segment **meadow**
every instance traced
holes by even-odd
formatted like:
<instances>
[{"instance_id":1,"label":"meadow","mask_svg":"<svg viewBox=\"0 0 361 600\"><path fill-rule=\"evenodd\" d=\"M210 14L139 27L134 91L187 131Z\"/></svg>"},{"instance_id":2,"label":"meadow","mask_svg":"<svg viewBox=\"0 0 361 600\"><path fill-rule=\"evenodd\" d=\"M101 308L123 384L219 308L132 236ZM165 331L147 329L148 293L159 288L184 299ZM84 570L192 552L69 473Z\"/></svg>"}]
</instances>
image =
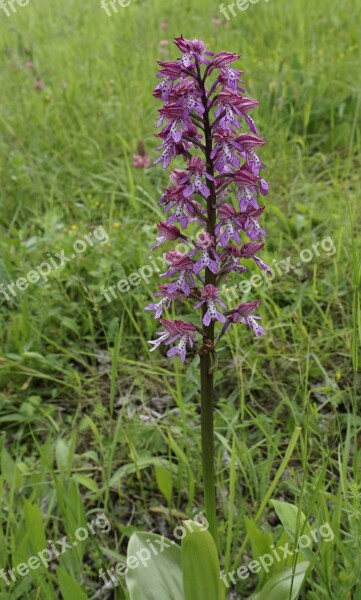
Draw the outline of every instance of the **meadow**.
<instances>
[{"instance_id":1,"label":"meadow","mask_svg":"<svg viewBox=\"0 0 361 600\"><path fill-rule=\"evenodd\" d=\"M260 313L267 335L256 340L246 328L233 329L224 339L215 376L216 481L220 564L226 574L264 553L267 545L290 541L271 500L289 502L303 512L314 529L328 522L334 540L313 545L313 566L298 597L313 600L361 600L361 434L359 357L361 335L359 301L360 271L361 61L361 4L347 0L277 0L261 1L227 20L211 0L135 1L108 17L99 0L32 0L9 16L0 9L1 52L0 145L0 308L1 330L0 373L1 524L0 531L0 569L7 571L63 537L74 541L74 532L104 513L111 526L109 532L94 526L94 532L45 566L8 582L0 574L0 600L129 599L124 576L115 587L101 579L98 572L125 560L129 535L140 529L171 537L175 526L204 510L200 453L199 357L194 353L184 365L159 351L150 354L148 342L158 328L152 313L144 310L156 288L157 272L128 280L163 252L150 253L163 212L158 202L169 175L158 165L143 169L133 166L133 157L143 145L153 164L158 103L152 96L158 60L175 60L174 36L203 39L210 50L238 52L248 95L261 101L254 115L267 143L261 152L270 185L263 221L268 233L262 260L280 267L273 282L262 281L247 291L229 290L230 304L261 299ZM241 579L229 588L229 598L247 598L293 560L287 559L270 570ZM23 283L30 271L59 254L70 258L33 282ZM101 290L115 286L110 303ZM21 284L5 295L4 291L21 277ZM120 292L116 282L127 281Z\"/></svg>"}]
</instances>

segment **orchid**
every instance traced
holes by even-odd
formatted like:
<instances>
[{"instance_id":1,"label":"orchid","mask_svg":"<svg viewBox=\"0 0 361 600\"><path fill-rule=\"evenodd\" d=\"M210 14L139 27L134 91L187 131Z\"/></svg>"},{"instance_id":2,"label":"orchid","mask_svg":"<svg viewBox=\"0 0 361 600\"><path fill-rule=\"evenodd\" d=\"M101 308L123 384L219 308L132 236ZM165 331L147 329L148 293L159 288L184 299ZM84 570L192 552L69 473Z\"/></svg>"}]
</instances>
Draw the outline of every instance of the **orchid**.
<instances>
[{"instance_id":1,"label":"orchid","mask_svg":"<svg viewBox=\"0 0 361 600\"><path fill-rule=\"evenodd\" d=\"M155 294L160 299L145 306L163 326L156 339L149 342L154 350L162 345L168 346L167 357L178 356L185 362L187 350L200 354L202 435L203 464L206 512L212 534L216 537L214 486L213 397L213 373L216 362L216 348L227 331L241 323L251 329L256 337L266 334L256 313L259 306L258 299L229 309L220 296L220 282L234 274L245 274L248 270L244 262L252 260L263 272L270 269L257 254L262 250L266 233L259 223L264 210L259 198L267 195L268 184L261 174L265 168L257 152L265 143L265 138L261 137L250 113L258 106L258 101L248 97L240 79L242 72L232 66L240 58L237 54L228 52L210 53L201 39L188 40L180 36L174 41L181 54L176 61L159 61L160 71L157 77L162 80L155 88L153 95L164 104L159 111L158 127L162 129L155 135L161 140L160 155L155 162L167 169L175 159L176 163L170 174L171 185L165 189L159 203L168 217L158 224L159 235L152 250L165 243L182 242L182 252L177 249L168 250L165 257L169 269L159 277L168 279ZM179 300L191 306L196 322L164 319L161 315L172 306L175 311ZM191 224L193 232L198 226L198 235L182 234L175 222L185 231ZM221 329L216 336L216 326Z\"/></svg>"},{"instance_id":2,"label":"orchid","mask_svg":"<svg viewBox=\"0 0 361 600\"><path fill-rule=\"evenodd\" d=\"M211 284L207 284L201 292L201 296L202 300L196 304L195 308L199 308L201 306L206 302L207 308L202 320L203 324L208 326L212 320L213 321L217 320L222 323L226 323L227 319L216 307L216 303L220 304L223 308L227 308L226 307L225 303L219 299L219 291L216 287Z\"/></svg>"},{"instance_id":3,"label":"orchid","mask_svg":"<svg viewBox=\"0 0 361 600\"><path fill-rule=\"evenodd\" d=\"M178 354L184 363L186 352L186 346L188 342L192 348L196 329L193 323L181 321L173 321L162 319L160 321L166 331L158 331L159 338L150 342L153 346L152 351L156 349L161 344L169 345L180 338L178 345L168 350L167 355L172 356Z\"/></svg>"},{"instance_id":4,"label":"orchid","mask_svg":"<svg viewBox=\"0 0 361 600\"><path fill-rule=\"evenodd\" d=\"M167 240L175 240L183 237L178 228L174 226L164 222L160 222L157 226L158 230L161 235L157 239L157 243L152 247L152 251L153 250L158 247Z\"/></svg>"},{"instance_id":5,"label":"orchid","mask_svg":"<svg viewBox=\"0 0 361 600\"><path fill-rule=\"evenodd\" d=\"M177 274L178 278L176 281L169 285L168 289L171 294L177 291L182 291L185 296L189 296L191 288L195 287L193 275L193 261L181 252L175 251L171 251L166 254L166 258L170 265L170 267L167 272L161 275L168 277Z\"/></svg>"},{"instance_id":6,"label":"orchid","mask_svg":"<svg viewBox=\"0 0 361 600\"><path fill-rule=\"evenodd\" d=\"M256 322L262 317L250 315L258 306L260 302L256 301L251 303L244 303L239 305L230 311L229 312L229 319L231 323L236 323L241 322L246 324L252 328L256 337L266 334L263 327ZM229 327L229 323L227 323L227 327Z\"/></svg>"},{"instance_id":7,"label":"orchid","mask_svg":"<svg viewBox=\"0 0 361 600\"><path fill-rule=\"evenodd\" d=\"M215 234L222 233L219 237L219 246L226 246L230 239L237 241L240 245L240 239L239 230L241 229L241 225L238 219L238 215L237 211L233 207L233 206L227 203L223 203L220 207L218 211L218 215L220 220L215 229Z\"/></svg>"},{"instance_id":8,"label":"orchid","mask_svg":"<svg viewBox=\"0 0 361 600\"><path fill-rule=\"evenodd\" d=\"M155 310L155 318L159 319L161 316L165 307L169 308L172 300L177 299L182 300L182 295L179 291L171 292L169 289L169 284L160 284L160 291L156 292L153 294L155 297L160 296L161 300L155 303L151 303L145 307L145 310Z\"/></svg>"},{"instance_id":9,"label":"orchid","mask_svg":"<svg viewBox=\"0 0 361 600\"><path fill-rule=\"evenodd\" d=\"M196 275L203 269L208 268L212 273L216 274L218 270L218 263L220 258L215 248L214 237L206 232L202 232L195 243L196 247L189 252L189 256L193 256L201 249L201 258L194 264L193 271Z\"/></svg>"}]
</instances>

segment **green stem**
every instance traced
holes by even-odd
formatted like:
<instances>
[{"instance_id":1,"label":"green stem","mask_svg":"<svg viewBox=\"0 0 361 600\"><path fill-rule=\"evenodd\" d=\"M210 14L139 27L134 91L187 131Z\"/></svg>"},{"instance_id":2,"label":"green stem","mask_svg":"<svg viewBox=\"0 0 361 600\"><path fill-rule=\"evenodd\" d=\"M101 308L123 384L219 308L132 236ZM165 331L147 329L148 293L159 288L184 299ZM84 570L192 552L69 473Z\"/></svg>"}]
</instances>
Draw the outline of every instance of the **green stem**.
<instances>
[{"instance_id":1,"label":"green stem","mask_svg":"<svg viewBox=\"0 0 361 600\"><path fill-rule=\"evenodd\" d=\"M204 492L206 516L209 524L209 530L217 545L217 527L215 481L215 472L214 427L213 419L214 401L214 379L211 371L214 339L214 322L212 321L209 326L203 326L203 344L200 361L201 387L201 423L202 457ZM202 100L205 110L203 117L205 140L205 153L207 173L214 178L214 164L211 158L212 146L212 133L210 123L208 101L204 83L200 76L200 72L198 67L199 84L202 91ZM210 235L215 236L216 214L216 192L214 182L207 179L210 194L207 200L207 230ZM205 285L210 284L215 285L216 281L215 275L207 267L205 275ZM207 308L203 304L203 316Z\"/></svg>"},{"instance_id":2,"label":"green stem","mask_svg":"<svg viewBox=\"0 0 361 600\"><path fill-rule=\"evenodd\" d=\"M215 486L214 465L215 454L214 449L213 405L213 375L208 372L211 365L210 354L206 354L201 357L200 363L201 379L201 427L203 479L205 506L206 515L209 526L209 530L217 544L217 527Z\"/></svg>"}]
</instances>

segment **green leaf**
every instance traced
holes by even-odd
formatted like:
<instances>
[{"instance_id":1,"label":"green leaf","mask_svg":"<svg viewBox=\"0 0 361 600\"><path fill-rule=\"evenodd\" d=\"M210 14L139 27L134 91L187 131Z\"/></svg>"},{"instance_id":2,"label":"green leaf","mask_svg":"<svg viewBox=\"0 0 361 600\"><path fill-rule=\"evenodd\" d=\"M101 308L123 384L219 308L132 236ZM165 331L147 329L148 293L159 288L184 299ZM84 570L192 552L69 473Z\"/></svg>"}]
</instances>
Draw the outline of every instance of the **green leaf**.
<instances>
[{"instance_id":1,"label":"green leaf","mask_svg":"<svg viewBox=\"0 0 361 600\"><path fill-rule=\"evenodd\" d=\"M304 580L305 575L310 563L306 561L297 564L294 570L291 568L283 572L273 576L264 586L261 591L251 596L250 600L295 600L299 593ZM292 593L290 597L291 586L292 588Z\"/></svg>"},{"instance_id":2,"label":"green leaf","mask_svg":"<svg viewBox=\"0 0 361 600\"><path fill-rule=\"evenodd\" d=\"M162 536L145 532L135 532L130 538L127 551L127 561L133 562L134 566L127 571L126 580L131 600L155 600L184 600L181 563L181 549L174 541L167 540Z\"/></svg>"},{"instance_id":3,"label":"green leaf","mask_svg":"<svg viewBox=\"0 0 361 600\"><path fill-rule=\"evenodd\" d=\"M157 484L160 491L163 494L169 506L171 504L172 492L173 487L172 476L168 470L161 466L155 466L155 472Z\"/></svg>"},{"instance_id":4,"label":"green leaf","mask_svg":"<svg viewBox=\"0 0 361 600\"><path fill-rule=\"evenodd\" d=\"M99 487L96 481L90 477L85 475L79 474L75 474L74 476L74 480L78 482L79 484L93 492L97 492L99 491Z\"/></svg>"},{"instance_id":5,"label":"green leaf","mask_svg":"<svg viewBox=\"0 0 361 600\"><path fill-rule=\"evenodd\" d=\"M29 556L37 553L47 548L47 539L45 533L43 521L43 515L40 508L30 502L25 498L23 498L24 512L24 519L21 524L17 533L18 538L17 549L15 554L19 562L26 561Z\"/></svg>"},{"instance_id":6,"label":"green leaf","mask_svg":"<svg viewBox=\"0 0 361 600\"><path fill-rule=\"evenodd\" d=\"M273 507L291 541L295 543L301 535L305 535L309 536L312 544L312 537L310 537L310 529L306 520L306 517L302 511L299 511L298 507L290 503L275 500L271 500L270 503ZM300 545L299 550L308 561L312 562L313 558L313 553L310 547L302 548Z\"/></svg>"},{"instance_id":7,"label":"green leaf","mask_svg":"<svg viewBox=\"0 0 361 600\"><path fill-rule=\"evenodd\" d=\"M27 563L30 557L34 556L48 547L47 538L45 534L43 519L43 515L39 506L33 504L25 498L23 498L24 514L24 518L19 523L18 529L16 533L15 549L12 557L13 565L21 563ZM45 597L49 600L57 600L57 595L50 580L50 570L44 567L48 562L45 558L45 561L41 560L41 564L39 570L31 570L31 576L32 580L42 591ZM19 598L28 597L24 592Z\"/></svg>"},{"instance_id":8,"label":"green leaf","mask_svg":"<svg viewBox=\"0 0 361 600\"><path fill-rule=\"evenodd\" d=\"M245 522L248 535L251 541L253 559L256 559L263 554L268 552L273 542L272 535L269 533L264 532L260 529L258 527L255 522L245 516Z\"/></svg>"},{"instance_id":9,"label":"green leaf","mask_svg":"<svg viewBox=\"0 0 361 600\"><path fill-rule=\"evenodd\" d=\"M110 480L108 485L115 488L119 485L120 481L125 477L147 468L151 466L165 466L169 465L171 469L169 461L160 457L153 457L150 453L139 453L136 459L136 463L128 463L119 468L112 476Z\"/></svg>"},{"instance_id":10,"label":"green leaf","mask_svg":"<svg viewBox=\"0 0 361 600\"><path fill-rule=\"evenodd\" d=\"M255 561L261 556L270 552L270 548L273 543L272 535L263 531L257 527L256 523L249 518L245 517L245 521L247 533L251 542L252 552L252 556ZM265 579L267 574L262 570L259 574L261 582ZM273 564L269 569L271 575L277 571L277 567Z\"/></svg>"},{"instance_id":11,"label":"green leaf","mask_svg":"<svg viewBox=\"0 0 361 600\"><path fill-rule=\"evenodd\" d=\"M193 506L193 503L195 492L194 476L191 469L189 462L185 453L176 442L170 433L168 431L168 443L170 447L173 451L179 460L181 462L187 467L188 477L188 506Z\"/></svg>"},{"instance_id":12,"label":"green leaf","mask_svg":"<svg viewBox=\"0 0 361 600\"><path fill-rule=\"evenodd\" d=\"M5 447L2 447L1 456L1 470L3 474L5 480L11 488L13 485L15 492L23 485L24 481L23 477L16 464L10 455L7 451Z\"/></svg>"},{"instance_id":13,"label":"green leaf","mask_svg":"<svg viewBox=\"0 0 361 600\"><path fill-rule=\"evenodd\" d=\"M77 323L74 319L67 317L63 317L61 320L61 326L70 330L77 335L79 335L79 328Z\"/></svg>"},{"instance_id":14,"label":"green leaf","mask_svg":"<svg viewBox=\"0 0 361 600\"><path fill-rule=\"evenodd\" d=\"M220 570L216 545L211 534L199 524L192 521L184 521L184 527L188 531L182 541L182 562L184 593L184 600L224 600L225 596L225 590L224 585L220 577Z\"/></svg>"},{"instance_id":15,"label":"green leaf","mask_svg":"<svg viewBox=\"0 0 361 600\"><path fill-rule=\"evenodd\" d=\"M270 503L274 509L282 524L292 541L294 541L297 535L301 535L301 533L309 533L309 529L307 525L304 529L303 527L306 521L306 518L303 512L299 510L296 506L290 503L275 500L271 500Z\"/></svg>"},{"instance_id":16,"label":"green leaf","mask_svg":"<svg viewBox=\"0 0 361 600\"><path fill-rule=\"evenodd\" d=\"M9 273L3 260L0 257L0 280L6 287L10 282L11 284L11 277Z\"/></svg>"},{"instance_id":17,"label":"green leaf","mask_svg":"<svg viewBox=\"0 0 361 600\"><path fill-rule=\"evenodd\" d=\"M69 445L64 439L60 438L56 441L55 452L55 453L58 469L61 470L66 469L68 463L69 451Z\"/></svg>"},{"instance_id":18,"label":"green leaf","mask_svg":"<svg viewBox=\"0 0 361 600\"><path fill-rule=\"evenodd\" d=\"M87 595L84 591L74 579L65 571L59 567L57 569L57 574L59 585L63 600L74 600L75 598L78 600L89 600Z\"/></svg>"}]
</instances>

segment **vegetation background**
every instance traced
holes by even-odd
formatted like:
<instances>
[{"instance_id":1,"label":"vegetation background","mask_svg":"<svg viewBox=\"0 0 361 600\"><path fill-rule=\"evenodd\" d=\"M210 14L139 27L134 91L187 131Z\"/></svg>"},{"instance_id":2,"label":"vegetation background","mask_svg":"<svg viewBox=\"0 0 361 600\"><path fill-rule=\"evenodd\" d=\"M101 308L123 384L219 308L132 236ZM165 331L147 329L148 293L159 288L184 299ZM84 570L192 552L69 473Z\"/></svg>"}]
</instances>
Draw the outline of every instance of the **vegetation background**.
<instances>
[{"instance_id":1,"label":"vegetation background","mask_svg":"<svg viewBox=\"0 0 361 600\"><path fill-rule=\"evenodd\" d=\"M115 590L107 590L97 573L124 558L129 535L138 528L169 535L182 518L202 511L198 361L196 356L185 367L157 352L150 355L147 340L153 337L157 322L144 309L156 287L156 277L133 287L109 304L100 291L148 264L157 221L162 213L157 203L168 176L161 168L135 169L131 159L141 142L154 161L156 102L152 96L158 59L175 59L174 35L202 38L211 50L239 52L248 94L261 100L256 115L261 134L269 139L262 153L271 186L264 221L269 237L262 259L299 261L299 252L330 236L338 250L331 256L322 253L293 272L277 277L271 287L261 286L239 301L259 297L267 337L256 340L241 326L225 337L218 370L216 425L218 501L222 568L235 568L257 554L256 540L271 539L278 544L283 531L268 500L272 497L300 506L314 527L328 521L335 533L335 542L314 548L317 562L301 596L309 599L361 598L360 566L361 510L359 375L360 316L358 303L360 235L360 53L361 4L348 0L261 0L228 21L220 14L218 2L209 0L135 1L109 18L97 0L32 0L9 17L0 9L1 50L0 147L1 281L5 286L63 249L68 256L74 242L101 224L109 235L109 243L96 245L8 302L1 294L0 418L1 476L0 568L9 569L46 546L46 540L67 536L103 510L113 526L107 535L98 532L53 563L48 570L40 569L8 586L1 580L0 599L43 599L64 598L127 598L124 579ZM246 598L262 581L255 575L237 583L233 598ZM285 462L286 448L299 432L293 451Z\"/></svg>"}]
</instances>

